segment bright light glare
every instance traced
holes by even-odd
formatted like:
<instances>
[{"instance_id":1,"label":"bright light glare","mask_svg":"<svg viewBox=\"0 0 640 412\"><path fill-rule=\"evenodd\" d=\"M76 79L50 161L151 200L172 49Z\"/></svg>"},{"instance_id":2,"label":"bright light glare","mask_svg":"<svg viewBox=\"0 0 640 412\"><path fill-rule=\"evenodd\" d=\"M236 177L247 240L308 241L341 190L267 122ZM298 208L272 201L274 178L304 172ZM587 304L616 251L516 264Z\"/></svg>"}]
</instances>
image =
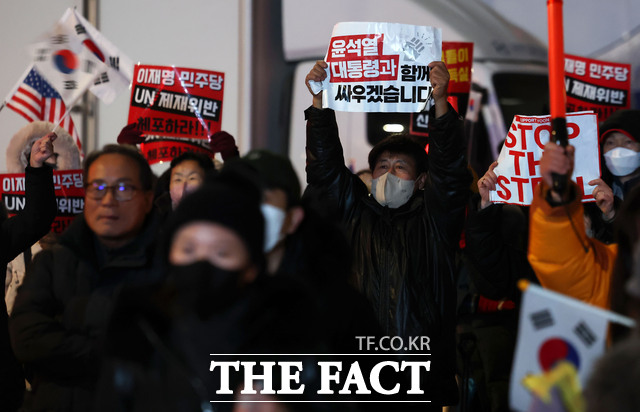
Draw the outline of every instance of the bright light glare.
<instances>
[{"instance_id":1,"label":"bright light glare","mask_svg":"<svg viewBox=\"0 0 640 412\"><path fill-rule=\"evenodd\" d=\"M404 126L401 124L386 124L383 126L383 130L388 133L400 133L404 131Z\"/></svg>"}]
</instances>

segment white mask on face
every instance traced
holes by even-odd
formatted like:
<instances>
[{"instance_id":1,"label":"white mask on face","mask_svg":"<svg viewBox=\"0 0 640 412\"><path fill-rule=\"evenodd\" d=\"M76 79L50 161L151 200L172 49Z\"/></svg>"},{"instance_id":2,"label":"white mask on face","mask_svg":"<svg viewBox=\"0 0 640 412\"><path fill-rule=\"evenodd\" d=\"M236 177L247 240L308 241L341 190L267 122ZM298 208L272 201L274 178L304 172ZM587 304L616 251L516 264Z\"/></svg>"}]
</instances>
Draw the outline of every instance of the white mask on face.
<instances>
[{"instance_id":1,"label":"white mask on face","mask_svg":"<svg viewBox=\"0 0 640 412\"><path fill-rule=\"evenodd\" d=\"M266 253L270 252L284 236L281 232L286 215L285 211L279 208L269 204L263 203L261 205L261 209L265 222L264 244L263 251Z\"/></svg>"},{"instance_id":2,"label":"white mask on face","mask_svg":"<svg viewBox=\"0 0 640 412\"><path fill-rule=\"evenodd\" d=\"M378 178L372 179L371 192L372 196L383 206L387 206L391 208L398 208L406 203L412 197L415 184L415 180L405 180L387 172Z\"/></svg>"},{"instance_id":3,"label":"white mask on face","mask_svg":"<svg viewBox=\"0 0 640 412\"><path fill-rule=\"evenodd\" d=\"M613 175L618 176L625 176L634 172L640 165L640 153L623 147L617 147L604 154L606 165Z\"/></svg>"}]
</instances>

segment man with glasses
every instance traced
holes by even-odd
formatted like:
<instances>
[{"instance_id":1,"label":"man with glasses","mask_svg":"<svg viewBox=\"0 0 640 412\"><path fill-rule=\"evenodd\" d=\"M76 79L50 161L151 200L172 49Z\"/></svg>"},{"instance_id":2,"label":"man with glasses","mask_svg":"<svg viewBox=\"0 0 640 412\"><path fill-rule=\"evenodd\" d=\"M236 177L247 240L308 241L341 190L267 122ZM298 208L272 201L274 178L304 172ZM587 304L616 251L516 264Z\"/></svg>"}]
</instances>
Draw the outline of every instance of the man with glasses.
<instances>
[{"instance_id":1,"label":"man with glasses","mask_svg":"<svg viewBox=\"0 0 640 412\"><path fill-rule=\"evenodd\" d=\"M84 213L76 218L52 249L43 251L36 256L18 293L10 321L11 340L16 356L25 366L32 388L25 398L24 410L90 410L93 406L93 393L100 363L100 340L104 335L115 294L124 284L131 285L151 283L159 279L160 271L154 256L157 221L153 208L152 173L144 157L134 149L126 146L108 145L101 151L92 153L85 159L84 174L86 192Z\"/></svg>"}]
</instances>

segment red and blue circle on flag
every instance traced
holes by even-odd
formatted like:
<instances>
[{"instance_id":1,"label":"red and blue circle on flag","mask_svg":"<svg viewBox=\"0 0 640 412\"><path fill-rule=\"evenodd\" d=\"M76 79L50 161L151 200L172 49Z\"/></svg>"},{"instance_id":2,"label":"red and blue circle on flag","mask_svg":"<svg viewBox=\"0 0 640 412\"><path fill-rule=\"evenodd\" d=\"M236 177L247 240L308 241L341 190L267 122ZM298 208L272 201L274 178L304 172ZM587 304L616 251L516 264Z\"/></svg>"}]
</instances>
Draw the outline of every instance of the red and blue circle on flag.
<instances>
[{"instance_id":1,"label":"red and blue circle on flag","mask_svg":"<svg viewBox=\"0 0 640 412\"><path fill-rule=\"evenodd\" d=\"M78 66L78 59L76 55L71 51L67 49L57 50L53 55L53 61L56 68L61 72L65 74L69 74L76 70Z\"/></svg>"},{"instance_id":2,"label":"red and blue circle on flag","mask_svg":"<svg viewBox=\"0 0 640 412\"><path fill-rule=\"evenodd\" d=\"M552 337L544 341L540 347L538 353L538 357L539 363L543 371L549 371L560 361L567 361L573 364L577 370L579 370L580 364L580 358L577 350L571 343L564 339L556 337Z\"/></svg>"}]
</instances>

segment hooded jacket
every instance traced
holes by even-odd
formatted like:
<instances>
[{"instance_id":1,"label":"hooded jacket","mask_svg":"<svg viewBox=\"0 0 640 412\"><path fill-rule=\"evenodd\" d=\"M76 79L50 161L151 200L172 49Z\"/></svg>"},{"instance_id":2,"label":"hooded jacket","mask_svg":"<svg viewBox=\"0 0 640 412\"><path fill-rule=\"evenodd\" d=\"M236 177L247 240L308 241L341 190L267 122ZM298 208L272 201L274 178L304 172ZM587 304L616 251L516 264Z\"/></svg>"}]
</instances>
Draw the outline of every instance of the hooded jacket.
<instances>
[{"instance_id":1,"label":"hooded jacket","mask_svg":"<svg viewBox=\"0 0 640 412\"><path fill-rule=\"evenodd\" d=\"M462 124L456 112L450 106L448 113L436 120L433 108L430 114L429 131L429 169L424 190L414 194L407 203L396 209L381 206L369 193L364 183L346 167L334 112L311 107L305 111L307 122L307 180L310 185L323 190L335 201L353 251L355 283L371 302L385 336L401 336L406 343L411 336L430 336L430 351L434 356L429 375L432 394L438 394L435 403L450 404L456 401L457 395L454 379L455 365L455 310L456 306L455 257L464 220L465 207L469 194L470 175L467 166Z\"/></svg>"},{"instance_id":2,"label":"hooded jacket","mask_svg":"<svg viewBox=\"0 0 640 412\"><path fill-rule=\"evenodd\" d=\"M85 222L84 216L79 215L62 235L58 244L49 250L44 250L36 256L19 291L9 323L12 344L16 357L24 364L33 389L24 406L24 410L52 410L85 411L91 409L94 386L100 364L101 344L113 303L114 295L123 284L143 284L152 282L159 277L160 271L153 257L154 243L156 232L156 220L154 215L148 216L142 231L132 242L116 250L105 250Z\"/></svg>"}]
</instances>

